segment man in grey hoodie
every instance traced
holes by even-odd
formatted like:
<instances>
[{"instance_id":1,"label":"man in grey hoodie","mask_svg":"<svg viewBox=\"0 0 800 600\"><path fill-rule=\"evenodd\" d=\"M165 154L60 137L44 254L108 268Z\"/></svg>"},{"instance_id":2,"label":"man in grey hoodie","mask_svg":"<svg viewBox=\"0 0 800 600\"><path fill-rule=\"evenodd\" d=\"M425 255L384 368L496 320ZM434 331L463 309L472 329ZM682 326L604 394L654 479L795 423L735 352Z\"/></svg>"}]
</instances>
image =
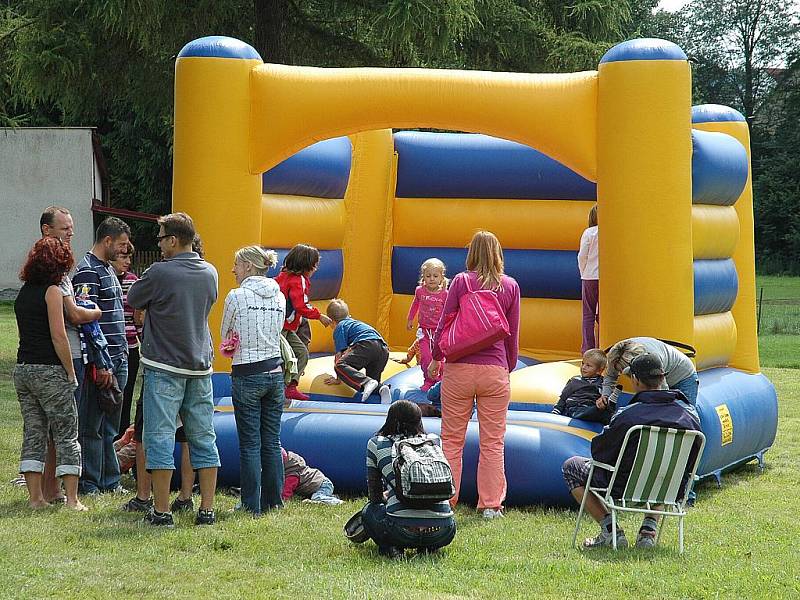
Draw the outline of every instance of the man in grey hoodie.
<instances>
[{"instance_id":1,"label":"man in grey hoodie","mask_svg":"<svg viewBox=\"0 0 800 600\"><path fill-rule=\"evenodd\" d=\"M141 355L143 370L143 440L146 456L146 468L151 471L154 502L153 510L144 518L152 526L175 527L169 507L170 482L174 468L173 452L177 418L180 413L188 441L192 466L199 472L201 503L195 523L202 525L213 524L215 520L213 506L219 457L213 425L212 363L212 343L207 321L210 310L217 298L218 278L215 268L191 250L195 231L191 217L184 213L173 213L160 218L158 240L164 261L153 264L129 290L128 301L131 307L146 310Z\"/></svg>"}]
</instances>

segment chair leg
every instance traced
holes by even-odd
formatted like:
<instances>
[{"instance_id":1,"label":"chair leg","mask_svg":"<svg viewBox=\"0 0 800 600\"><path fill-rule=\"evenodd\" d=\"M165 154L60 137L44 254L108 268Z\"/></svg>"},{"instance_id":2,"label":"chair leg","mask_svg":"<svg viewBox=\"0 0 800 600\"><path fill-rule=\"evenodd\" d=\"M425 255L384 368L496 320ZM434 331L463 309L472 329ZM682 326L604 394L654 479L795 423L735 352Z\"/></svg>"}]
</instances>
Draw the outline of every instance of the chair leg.
<instances>
[{"instance_id":1,"label":"chair leg","mask_svg":"<svg viewBox=\"0 0 800 600\"><path fill-rule=\"evenodd\" d=\"M684 545L683 536L684 538L683 515L679 517L679 553L682 554L684 550Z\"/></svg>"},{"instance_id":2,"label":"chair leg","mask_svg":"<svg viewBox=\"0 0 800 600\"><path fill-rule=\"evenodd\" d=\"M614 551L618 550L617 549L617 533L616 512L613 506L611 511L612 517L612 546Z\"/></svg>"},{"instance_id":3,"label":"chair leg","mask_svg":"<svg viewBox=\"0 0 800 600\"><path fill-rule=\"evenodd\" d=\"M578 515L575 529L572 542L572 546L575 547L580 525L584 510L588 494L590 493L587 486L584 490L584 494L581 502Z\"/></svg>"},{"instance_id":4,"label":"chair leg","mask_svg":"<svg viewBox=\"0 0 800 600\"><path fill-rule=\"evenodd\" d=\"M657 528L656 545L658 545L661 536L664 528L668 519L664 516L662 516L659 520L659 522Z\"/></svg>"}]
</instances>

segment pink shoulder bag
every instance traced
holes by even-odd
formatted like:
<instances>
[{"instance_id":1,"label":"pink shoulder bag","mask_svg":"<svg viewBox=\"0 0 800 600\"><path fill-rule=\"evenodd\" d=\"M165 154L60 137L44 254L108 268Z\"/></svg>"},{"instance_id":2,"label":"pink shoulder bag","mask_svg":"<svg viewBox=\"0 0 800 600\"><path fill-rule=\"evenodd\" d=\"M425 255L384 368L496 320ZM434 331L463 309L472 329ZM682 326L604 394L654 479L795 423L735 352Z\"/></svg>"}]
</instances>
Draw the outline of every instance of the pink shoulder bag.
<instances>
[{"instance_id":1,"label":"pink shoulder bag","mask_svg":"<svg viewBox=\"0 0 800 600\"><path fill-rule=\"evenodd\" d=\"M442 331L439 346L448 361L455 360L486 348L510 335L510 330L506 316L495 291L486 289L472 290L471 279L468 275L466 279L467 290L459 299L459 306L457 311L449 315Z\"/></svg>"}]
</instances>

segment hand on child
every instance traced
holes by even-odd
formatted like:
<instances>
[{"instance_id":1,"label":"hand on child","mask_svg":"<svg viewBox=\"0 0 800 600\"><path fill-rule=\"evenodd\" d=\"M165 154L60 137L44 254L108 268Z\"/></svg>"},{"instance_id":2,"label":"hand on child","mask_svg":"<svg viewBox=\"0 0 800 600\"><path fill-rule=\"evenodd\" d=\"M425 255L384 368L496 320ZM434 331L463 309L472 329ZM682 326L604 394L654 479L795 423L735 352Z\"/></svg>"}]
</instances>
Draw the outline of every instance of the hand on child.
<instances>
[{"instance_id":1,"label":"hand on child","mask_svg":"<svg viewBox=\"0 0 800 600\"><path fill-rule=\"evenodd\" d=\"M428 377L431 379L436 379L439 373L440 363L441 362L433 360L429 365L428 370Z\"/></svg>"},{"instance_id":2,"label":"hand on child","mask_svg":"<svg viewBox=\"0 0 800 600\"><path fill-rule=\"evenodd\" d=\"M605 396L601 395L596 401L596 407L600 410L605 410L608 406L608 398Z\"/></svg>"},{"instance_id":3,"label":"hand on child","mask_svg":"<svg viewBox=\"0 0 800 600\"><path fill-rule=\"evenodd\" d=\"M324 315L320 315L320 321L323 326L328 327L334 322L328 316L323 314Z\"/></svg>"},{"instance_id":4,"label":"hand on child","mask_svg":"<svg viewBox=\"0 0 800 600\"><path fill-rule=\"evenodd\" d=\"M340 382L337 377L331 376L330 375L325 378L324 383L327 385L336 385L340 383Z\"/></svg>"},{"instance_id":5,"label":"hand on child","mask_svg":"<svg viewBox=\"0 0 800 600\"><path fill-rule=\"evenodd\" d=\"M414 329L414 324L413 320L412 320L407 321L406 329L410 331Z\"/></svg>"}]
</instances>

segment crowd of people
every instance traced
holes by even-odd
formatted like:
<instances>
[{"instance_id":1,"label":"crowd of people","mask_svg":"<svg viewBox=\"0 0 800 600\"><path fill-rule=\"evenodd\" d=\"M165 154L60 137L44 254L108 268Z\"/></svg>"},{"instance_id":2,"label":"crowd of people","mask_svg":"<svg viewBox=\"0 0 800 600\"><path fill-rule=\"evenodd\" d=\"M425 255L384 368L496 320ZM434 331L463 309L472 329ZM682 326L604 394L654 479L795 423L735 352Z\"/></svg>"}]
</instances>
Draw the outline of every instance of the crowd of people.
<instances>
[{"instance_id":1,"label":"crowd of people","mask_svg":"<svg viewBox=\"0 0 800 600\"><path fill-rule=\"evenodd\" d=\"M193 510L192 485L199 479L200 504L194 521L199 525L213 525L217 470L220 464L213 424L212 361L214 350L207 320L218 294L218 273L202 256L202 246L190 216L179 212L160 217L157 239L162 258L138 277L131 272L132 243L129 225L112 216L98 226L92 248L75 264L72 252L73 221L66 208L48 207L39 220L42 237L31 249L20 276L24 283L15 304L20 341L14 379L25 424L20 464L32 509L62 502L75 510L87 510L79 496L121 491L118 449L133 446L124 463L136 463L136 494L122 509L145 512L144 523L156 527L174 528L173 511ZM417 333L407 361L416 356L424 374L423 390L434 400L435 410L402 400L390 405L385 423L366 446L368 501L357 521L383 554L397 559L407 547L428 553L451 543L456 531L452 508L458 503L467 426L476 409L479 430L478 509L485 519L502 518L506 493L504 437L510 397L510 377L519 356L520 287L504 270L503 249L494 234L480 230L470 241L464 270L448 280L443 262L435 257L424 262L406 326ZM388 344L374 327L351 316L344 299L332 299L323 313L309 303L311 281L321 259L317 249L300 243L287 254L276 279L266 275L278 262L277 252L255 245L241 247L232 258L236 286L224 297L220 352L231 358L232 399L240 449L241 500L237 508L255 516L279 508L294 494L322 504L339 504L331 480L298 455L281 447L280 428L284 402L309 399L297 387L309 357L307 320L315 319L332 329L336 367L325 383L349 385L365 400L375 393L387 405L392 397L381 376L389 358ZM607 353L594 347L597 294L596 208L579 252L584 298L584 353L579 375L569 380L552 412L608 425L591 443L594 458L617 452L625 431L635 424L658 424L687 429L700 429L695 407L699 379L691 361L671 344L646 336L619 341ZM447 490L414 501L395 463L403 443L417 453L429 453L435 466L421 488L440 490L446 474ZM565 482L580 502L588 478L588 459L576 456L563 464ZM588 502L588 510L600 524L602 533L586 542L587 548L610 544L611 534L602 506ZM619 374L630 374L637 392L625 410L616 408ZM170 504L175 442L182 443L182 490ZM423 431L422 412L441 416L441 438ZM636 544L646 548L654 538L655 519L647 515ZM469 313L477 306L493 315L490 331L483 331ZM141 368L142 386L133 424L129 426L135 379ZM627 543L619 529L617 545Z\"/></svg>"}]
</instances>

